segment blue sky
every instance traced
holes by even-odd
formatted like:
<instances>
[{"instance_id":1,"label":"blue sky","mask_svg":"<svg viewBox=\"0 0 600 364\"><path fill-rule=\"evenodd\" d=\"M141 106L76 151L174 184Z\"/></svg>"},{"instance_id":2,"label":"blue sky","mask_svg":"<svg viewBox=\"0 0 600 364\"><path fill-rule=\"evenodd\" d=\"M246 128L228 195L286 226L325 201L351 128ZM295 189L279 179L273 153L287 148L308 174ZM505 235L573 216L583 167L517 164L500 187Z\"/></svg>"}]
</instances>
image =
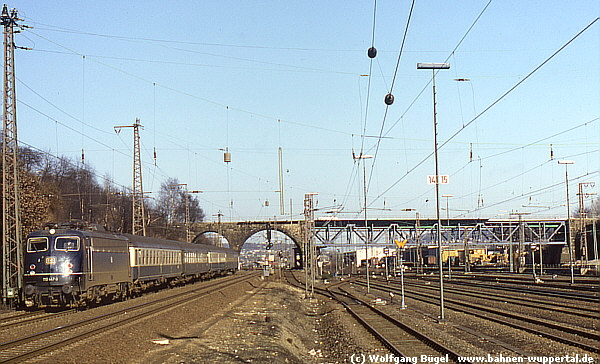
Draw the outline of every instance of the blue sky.
<instances>
[{"instance_id":1,"label":"blue sky","mask_svg":"<svg viewBox=\"0 0 600 364\"><path fill-rule=\"evenodd\" d=\"M416 69L416 62L451 62L451 68L436 75L440 145L440 173L450 175L450 184L441 186L441 194L451 194L449 215L459 217L507 217L510 212L529 212L540 218L565 216L564 167L557 164L558 158L576 161L569 167L571 200L575 209L577 183L596 182L587 192L596 194L600 185L600 24L598 21L495 105L496 101L600 15L598 1L492 1L453 54L455 49L488 1L434 2L416 1L395 79L394 74L411 2L377 1L374 40L379 55L372 61L365 55L373 40L373 1L312 1L292 2L192 1L14 2L6 5L17 8L26 25L34 26L15 36L18 44L34 50L16 52L19 139L40 149L79 160L83 147L87 162L102 176L109 175L120 185L131 186L131 131L113 132L113 126L132 124L137 117L145 127L142 133L145 190L156 192L167 175L205 193L198 195L209 219L220 211L228 219L241 220L279 217L278 146L283 148L285 210L288 217L291 198L293 218L300 218L304 193L318 192L319 217L334 205L342 217L356 217L362 209L362 166L353 162L352 153L378 154L367 162L369 216L377 217L412 217L414 208L426 217L435 217L435 191L425 178L433 173L433 142L431 72ZM394 78L395 103L387 109L383 101ZM230 165L222 162L225 147L233 154ZM153 162L153 148L157 150L157 167Z\"/></svg>"}]
</instances>

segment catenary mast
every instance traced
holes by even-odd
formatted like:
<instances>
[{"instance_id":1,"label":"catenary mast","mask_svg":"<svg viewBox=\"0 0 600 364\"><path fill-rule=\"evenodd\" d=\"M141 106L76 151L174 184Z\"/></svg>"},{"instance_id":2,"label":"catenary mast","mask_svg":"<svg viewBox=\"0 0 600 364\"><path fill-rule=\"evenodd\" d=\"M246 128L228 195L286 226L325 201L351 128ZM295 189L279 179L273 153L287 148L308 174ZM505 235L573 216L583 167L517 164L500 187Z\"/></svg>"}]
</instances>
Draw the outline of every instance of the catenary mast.
<instances>
[{"instance_id":1,"label":"catenary mast","mask_svg":"<svg viewBox=\"0 0 600 364\"><path fill-rule=\"evenodd\" d=\"M18 19L16 9L9 10L4 4L0 18L0 23L4 28L4 87L3 110L2 146L2 263L2 301L4 305L11 305L18 297L18 293L22 285L22 235L18 165L18 156L15 79L14 56L14 34L19 32L17 21L23 19Z\"/></svg>"},{"instance_id":2,"label":"catenary mast","mask_svg":"<svg viewBox=\"0 0 600 364\"><path fill-rule=\"evenodd\" d=\"M118 131L122 128L133 128L134 133L133 180L133 190L132 199L133 203L132 230L132 235L141 235L146 236L145 212L144 205L144 196L142 180L141 150L139 128L143 127L140 123L139 118L138 117L133 125L125 126L114 126L115 131Z\"/></svg>"}]
</instances>

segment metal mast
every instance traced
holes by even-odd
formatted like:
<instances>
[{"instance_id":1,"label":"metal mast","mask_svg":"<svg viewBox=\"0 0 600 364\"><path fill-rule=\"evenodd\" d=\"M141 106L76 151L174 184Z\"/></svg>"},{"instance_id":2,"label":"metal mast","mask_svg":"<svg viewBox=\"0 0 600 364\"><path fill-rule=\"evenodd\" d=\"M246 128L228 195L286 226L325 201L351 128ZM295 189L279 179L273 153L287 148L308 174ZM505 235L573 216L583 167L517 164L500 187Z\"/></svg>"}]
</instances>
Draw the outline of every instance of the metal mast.
<instances>
[{"instance_id":1,"label":"metal mast","mask_svg":"<svg viewBox=\"0 0 600 364\"><path fill-rule=\"evenodd\" d=\"M317 193L306 193L304 200L305 229L304 255L305 285L305 298L314 298L314 288L316 271L315 267L316 263L315 260L316 256L314 240L314 203L313 198Z\"/></svg>"},{"instance_id":2,"label":"metal mast","mask_svg":"<svg viewBox=\"0 0 600 364\"><path fill-rule=\"evenodd\" d=\"M121 128L133 128L134 132L133 170L133 190L132 199L133 203L132 214L132 235L141 235L146 236L146 230L145 215L142 176L141 153L139 127L143 128L138 117L135 122L133 125L123 126L114 126L115 132L119 132Z\"/></svg>"},{"instance_id":3,"label":"metal mast","mask_svg":"<svg viewBox=\"0 0 600 364\"><path fill-rule=\"evenodd\" d=\"M21 264L22 248L22 232L20 210L20 196L19 187L16 103L14 57L14 32L14 28L19 26L15 23L18 19L16 8L9 11L4 4L0 18L0 24L4 26L4 89L2 143L2 252L3 256L2 271L2 300L4 305L18 297L19 290L22 286L22 268Z\"/></svg>"}]
</instances>

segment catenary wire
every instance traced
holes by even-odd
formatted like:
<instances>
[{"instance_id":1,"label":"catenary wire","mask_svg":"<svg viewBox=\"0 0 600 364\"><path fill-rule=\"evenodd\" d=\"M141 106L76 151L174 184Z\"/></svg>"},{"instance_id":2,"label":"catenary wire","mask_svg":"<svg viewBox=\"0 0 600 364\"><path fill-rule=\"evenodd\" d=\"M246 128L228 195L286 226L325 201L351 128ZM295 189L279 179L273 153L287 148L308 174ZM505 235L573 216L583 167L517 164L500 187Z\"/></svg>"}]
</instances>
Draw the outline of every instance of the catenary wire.
<instances>
[{"instance_id":1,"label":"catenary wire","mask_svg":"<svg viewBox=\"0 0 600 364\"><path fill-rule=\"evenodd\" d=\"M523 78L490 104L470 121L462 127L457 130L453 135L441 144L437 149L440 150L459 134L475 121L491 109L507 96L520 86L541 68L551 60L588 29L599 19L596 18L551 55L548 57L540 64L536 67ZM378 200L386 193L396 186L400 182L409 174L430 158L434 154L431 152L407 172L393 183L382 193L372 200L371 204Z\"/></svg>"},{"instance_id":2,"label":"catenary wire","mask_svg":"<svg viewBox=\"0 0 600 364\"><path fill-rule=\"evenodd\" d=\"M414 8L415 0L412 0L411 5L407 19L405 28L394 72L390 88L388 94L393 95L393 89L402 55L405 43L409 28L410 22ZM376 163L378 154L387 117L390 105L386 105L384 114L379 133L379 137L377 140L369 177L369 181L367 187L367 192L370 188L371 182L375 168Z\"/></svg>"}]
</instances>

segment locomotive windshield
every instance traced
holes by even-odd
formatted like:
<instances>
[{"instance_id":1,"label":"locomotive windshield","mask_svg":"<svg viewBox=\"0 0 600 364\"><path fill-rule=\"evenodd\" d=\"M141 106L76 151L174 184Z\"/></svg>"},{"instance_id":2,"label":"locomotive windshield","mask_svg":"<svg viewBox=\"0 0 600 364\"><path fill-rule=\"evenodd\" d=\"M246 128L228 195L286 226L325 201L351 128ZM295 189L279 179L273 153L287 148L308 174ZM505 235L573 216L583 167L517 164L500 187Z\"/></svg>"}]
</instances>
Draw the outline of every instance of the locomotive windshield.
<instances>
[{"instance_id":1,"label":"locomotive windshield","mask_svg":"<svg viewBox=\"0 0 600 364\"><path fill-rule=\"evenodd\" d=\"M48 248L48 238L44 237L33 237L28 239L27 244L27 252L42 252L47 250Z\"/></svg>"},{"instance_id":2,"label":"locomotive windshield","mask_svg":"<svg viewBox=\"0 0 600 364\"><path fill-rule=\"evenodd\" d=\"M68 251L78 251L79 249L79 237L57 237L55 241L55 250Z\"/></svg>"}]
</instances>

